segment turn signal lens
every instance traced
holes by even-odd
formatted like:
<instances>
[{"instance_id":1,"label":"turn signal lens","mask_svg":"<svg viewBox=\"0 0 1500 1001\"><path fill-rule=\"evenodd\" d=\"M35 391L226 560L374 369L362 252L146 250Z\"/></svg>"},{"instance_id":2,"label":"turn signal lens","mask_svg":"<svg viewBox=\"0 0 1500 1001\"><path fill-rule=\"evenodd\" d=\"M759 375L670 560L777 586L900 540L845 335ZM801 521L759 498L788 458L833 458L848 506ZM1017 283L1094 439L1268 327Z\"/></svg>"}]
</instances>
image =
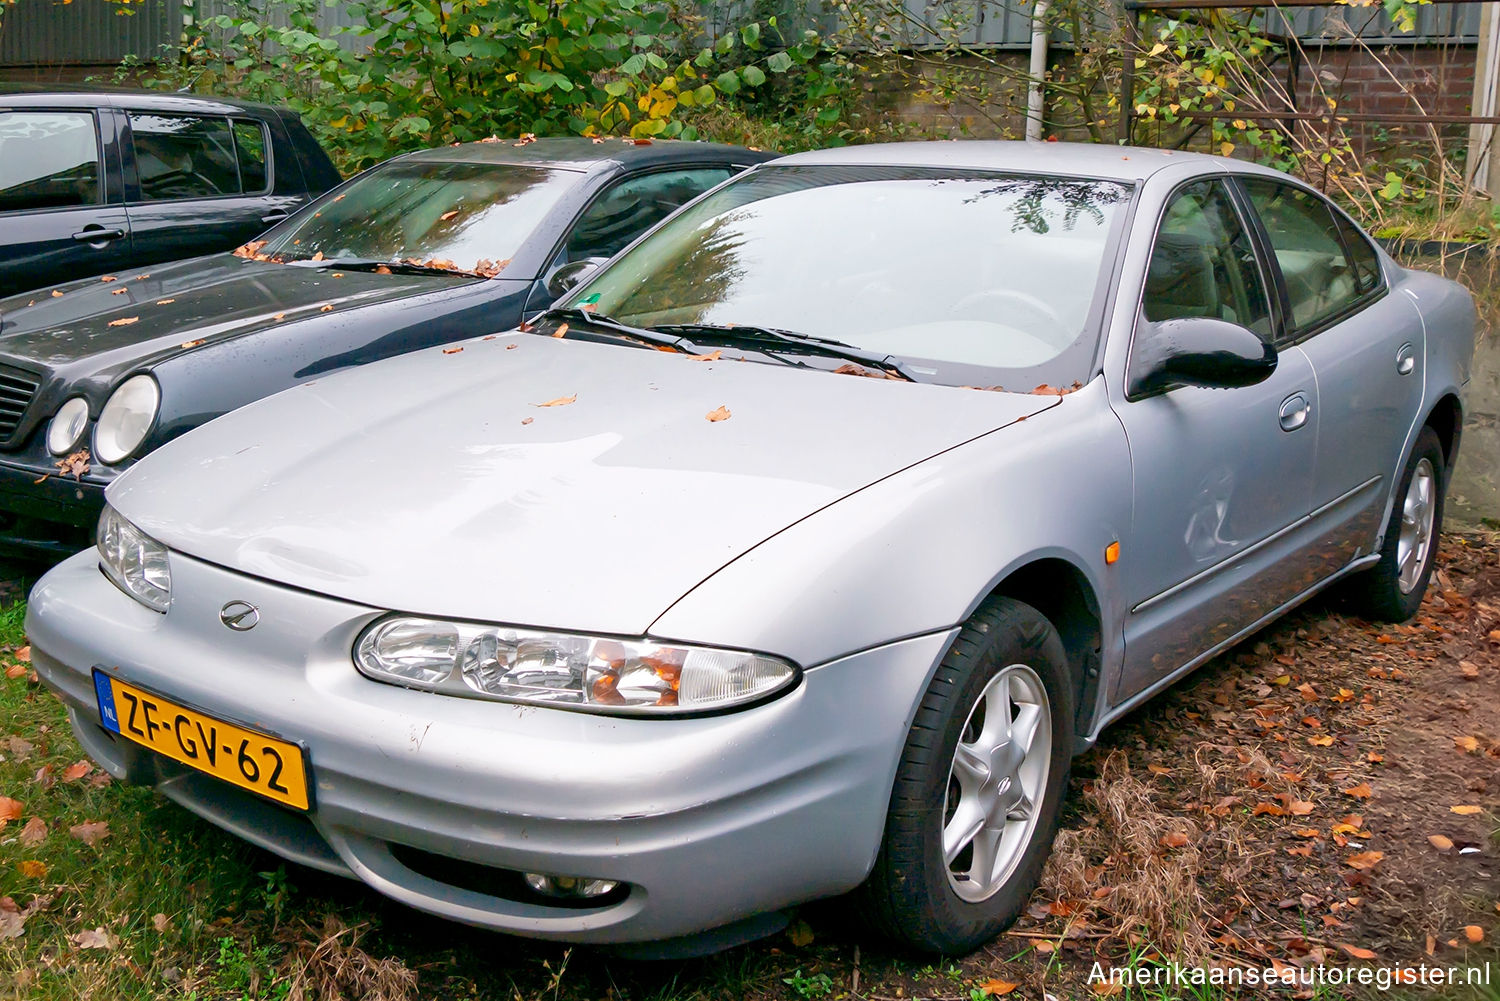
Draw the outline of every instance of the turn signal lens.
<instances>
[{"instance_id":1,"label":"turn signal lens","mask_svg":"<svg viewBox=\"0 0 1500 1001\"><path fill-rule=\"evenodd\" d=\"M578 708L597 712L654 715L723 709L759 700L790 686L798 675L795 666L780 659L747 652L545 632L395 615L371 625L355 644L354 659L360 671L373 679L457 696Z\"/></svg>"}]
</instances>

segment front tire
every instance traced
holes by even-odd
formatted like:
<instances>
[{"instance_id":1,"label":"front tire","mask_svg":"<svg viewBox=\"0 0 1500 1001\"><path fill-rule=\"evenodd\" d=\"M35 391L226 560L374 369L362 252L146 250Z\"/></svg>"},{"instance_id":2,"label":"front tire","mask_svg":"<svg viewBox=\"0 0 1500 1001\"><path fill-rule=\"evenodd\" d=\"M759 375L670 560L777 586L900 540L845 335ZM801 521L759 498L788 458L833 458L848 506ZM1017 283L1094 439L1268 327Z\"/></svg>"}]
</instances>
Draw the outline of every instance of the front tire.
<instances>
[{"instance_id":1,"label":"front tire","mask_svg":"<svg viewBox=\"0 0 1500 1001\"><path fill-rule=\"evenodd\" d=\"M1441 530L1446 486L1446 463L1440 440L1430 427L1421 428L1399 482L1378 563L1351 580L1349 593L1357 612L1376 621L1404 621L1415 615L1422 601L1433 568Z\"/></svg>"},{"instance_id":2,"label":"front tire","mask_svg":"<svg viewBox=\"0 0 1500 1001\"><path fill-rule=\"evenodd\" d=\"M940 665L918 709L897 770L884 838L872 873L860 891L865 915L880 933L919 950L947 954L964 954L996 936L1017 917L1038 879L1054 837L1073 746L1074 697L1063 646L1054 626L1034 608L1009 598L997 598L983 606L966 625Z\"/></svg>"}]
</instances>

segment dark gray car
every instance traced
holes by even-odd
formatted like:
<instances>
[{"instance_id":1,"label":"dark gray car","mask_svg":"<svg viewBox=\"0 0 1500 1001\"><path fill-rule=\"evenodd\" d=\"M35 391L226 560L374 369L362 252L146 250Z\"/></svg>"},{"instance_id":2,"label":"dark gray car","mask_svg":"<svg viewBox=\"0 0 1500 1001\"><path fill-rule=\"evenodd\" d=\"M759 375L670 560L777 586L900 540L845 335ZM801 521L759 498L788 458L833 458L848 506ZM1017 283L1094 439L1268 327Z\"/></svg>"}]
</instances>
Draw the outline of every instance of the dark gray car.
<instances>
[{"instance_id":1,"label":"dark gray car","mask_svg":"<svg viewBox=\"0 0 1500 1001\"><path fill-rule=\"evenodd\" d=\"M287 217L297 207L340 183L342 177L294 111L219 98L160 93L47 91L0 94L0 296L127 267L137 267L229 249Z\"/></svg>"},{"instance_id":2,"label":"dark gray car","mask_svg":"<svg viewBox=\"0 0 1500 1001\"><path fill-rule=\"evenodd\" d=\"M83 548L102 504L103 488L120 470L172 438L241 405L336 370L514 325L550 304L560 285L621 248L680 205L771 154L703 143L562 138L472 143L399 156L352 179L238 251L92 278L0 300L0 552L56 558Z\"/></svg>"}]
</instances>

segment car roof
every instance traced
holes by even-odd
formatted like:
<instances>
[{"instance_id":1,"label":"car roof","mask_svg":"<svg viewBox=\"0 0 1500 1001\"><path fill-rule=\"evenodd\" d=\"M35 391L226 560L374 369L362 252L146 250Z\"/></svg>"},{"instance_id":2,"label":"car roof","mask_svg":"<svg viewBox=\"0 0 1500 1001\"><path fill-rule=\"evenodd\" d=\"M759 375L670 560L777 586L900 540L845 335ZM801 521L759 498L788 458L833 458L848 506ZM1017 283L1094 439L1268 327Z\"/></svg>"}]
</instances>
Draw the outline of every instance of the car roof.
<instances>
[{"instance_id":1,"label":"car roof","mask_svg":"<svg viewBox=\"0 0 1500 1001\"><path fill-rule=\"evenodd\" d=\"M615 163L632 169L651 165L708 160L752 164L772 159L776 154L731 145L679 140L652 140L644 142L630 139L608 138L601 141L585 137L549 137L524 141L510 138L450 145L412 153L409 158L427 161L528 165L587 171Z\"/></svg>"},{"instance_id":2,"label":"car roof","mask_svg":"<svg viewBox=\"0 0 1500 1001\"><path fill-rule=\"evenodd\" d=\"M74 88L50 86L44 88L24 85L0 85L0 105L12 108L69 106L114 107L128 110L227 114L250 112L262 116L279 114L279 110L268 105L209 95L109 88Z\"/></svg>"},{"instance_id":3,"label":"car roof","mask_svg":"<svg viewBox=\"0 0 1500 1001\"><path fill-rule=\"evenodd\" d=\"M775 166L810 164L922 166L1034 172L1078 176L1131 182L1141 180L1166 167L1186 163L1198 164L1205 170L1221 171L1241 166L1241 162L1199 153L1097 144L1023 141L950 140L849 146L794 154L778 159Z\"/></svg>"}]
</instances>

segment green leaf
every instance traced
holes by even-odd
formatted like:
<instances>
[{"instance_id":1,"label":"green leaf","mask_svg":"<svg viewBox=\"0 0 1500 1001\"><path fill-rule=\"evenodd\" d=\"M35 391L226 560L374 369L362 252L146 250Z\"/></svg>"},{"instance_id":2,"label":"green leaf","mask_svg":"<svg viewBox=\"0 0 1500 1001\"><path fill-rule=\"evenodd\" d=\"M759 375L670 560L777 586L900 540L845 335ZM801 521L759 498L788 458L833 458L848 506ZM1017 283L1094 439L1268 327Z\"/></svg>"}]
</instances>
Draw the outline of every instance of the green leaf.
<instances>
[{"instance_id":1,"label":"green leaf","mask_svg":"<svg viewBox=\"0 0 1500 1001\"><path fill-rule=\"evenodd\" d=\"M753 22L743 26L740 30L740 38L747 47L753 48L757 46L760 35L760 26L758 22Z\"/></svg>"},{"instance_id":2,"label":"green leaf","mask_svg":"<svg viewBox=\"0 0 1500 1001\"><path fill-rule=\"evenodd\" d=\"M719 75L715 80L715 85L719 91L727 95L736 94L741 88L740 76L735 71L730 70Z\"/></svg>"},{"instance_id":3,"label":"green leaf","mask_svg":"<svg viewBox=\"0 0 1500 1001\"><path fill-rule=\"evenodd\" d=\"M617 98L622 97L629 93L631 89L629 85L623 81L616 80L610 82L605 85L605 92L609 95Z\"/></svg>"},{"instance_id":4,"label":"green leaf","mask_svg":"<svg viewBox=\"0 0 1500 1001\"><path fill-rule=\"evenodd\" d=\"M692 91L683 93L684 98L689 93L693 94L694 103L700 106L706 106L712 104L716 99L716 93L712 86L705 84Z\"/></svg>"},{"instance_id":5,"label":"green leaf","mask_svg":"<svg viewBox=\"0 0 1500 1001\"><path fill-rule=\"evenodd\" d=\"M757 87L764 83L766 79L764 72L754 65L748 65L741 68L740 75L745 84L752 87Z\"/></svg>"},{"instance_id":6,"label":"green leaf","mask_svg":"<svg viewBox=\"0 0 1500 1001\"><path fill-rule=\"evenodd\" d=\"M786 51L780 51L772 54L766 62L767 67L771 72L779 74L786 72L793 64L792 58Z\"/></svg>"},{"instance_id":7,"label":"green leaf","mask_svg":"<svg viewBox=\"0 0 1500 1001\"><path fill-rule=\"evenodd\" d=\"M735 35L726 33L717 40L714 46L714 51L721 55L729 53L735 47Z\"/></svg>"}]
</instances>

